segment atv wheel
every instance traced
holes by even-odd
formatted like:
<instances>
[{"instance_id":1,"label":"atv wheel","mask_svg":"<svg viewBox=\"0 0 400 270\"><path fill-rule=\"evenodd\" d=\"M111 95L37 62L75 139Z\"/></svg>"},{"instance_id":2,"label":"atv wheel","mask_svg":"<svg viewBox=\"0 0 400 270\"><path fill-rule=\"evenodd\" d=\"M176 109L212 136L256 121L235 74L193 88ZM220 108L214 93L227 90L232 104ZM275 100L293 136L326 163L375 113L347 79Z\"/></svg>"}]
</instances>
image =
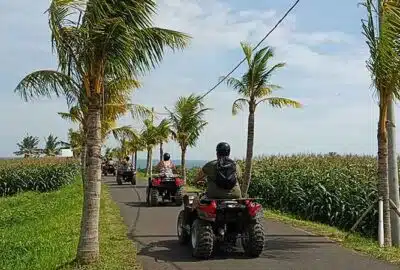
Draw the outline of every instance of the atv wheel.
<instances>
[{"instance_id":1,"label":"atv wheel","mask_svg":"<svg viewBox=\"0 0 400 270\"><path fill-rule=\"evenodd\" d=\"M249 226L245 235L246 239L242 239L242 243L245 254L251 257L259 257L262 252L264 248L264 230L263 226L260 221L257 221L257 222L253 224L249 224Z\"/></svg>"},{"instance_id":2,"label":"atv wheel","mask_svg":"<svg viewBox=\"0 0 400 270\"><path fill-rule=\"evenodd\" d=\"M179 187L176 192L175 195L175 203L177 206L181 206L183 203L183 188L181 187Z\"/></svg>"},{"instance_id":3,"label":"atv wheel","mask_svg":"<svg viewBox=\"0 0 400 270\"><path fill-rule=\"evenodd\" d=\"M192 251L192 255L197 258L208 259L211 255L213 251L214 243L214 236L212 226L208 223L202 220L196 219L193 224L191 228L191 237Z\"/></svg>"},{"instance_id":4,"label":"atv wheel","mask_svg":"<svg viewBox=\"0 0 400 270\"><path fill-rule=\"evenodd\" d=\"M150 199L149 197L150 201L150 205L152 206L156 206L158 202L158 190L156 189L150 188L150 195L149 193Z\"/></svg>"},{"instance_id":5,"label":"atv wheel","mask_svg":"<svg viewBox=\"0 0 400 270\"><path fill-rule=\"evenodd\" d=\"M120 176L117 175L116 180L118 185L122 185L122 181Z\"/></svg>"},{"instance_id":6,"label":"atv wheel","mask_svg":"<svg viewBox=\"0 0 400 270\"><path fill-rule=\"evenodd\" d=\"M107 173L106 172L102 173L105 175L103 176L107 176Z\"/></svg>"},{"instance_id":7,"label":"atv wheel","mask_svg":"<svg viewBox=\"0 0 400 270\"><path fill-rule=\"evenodd\" d=\"M188 243L190 239L190 235L188 233L184 228L185 224L185 210L181 210L178 216L177 225L177 232L179 243L183 245Z\"/></svg>"},{"instance_id":8,"label":"atv wheel","mask_svg":"<svg viewBox=\"0 0 400 270\"><path fill-rule=\"evenodd\" d=\"M136 177L133 177L131 180L131 184L134 185L136 185Z\"/></svg>"}]
</instances>

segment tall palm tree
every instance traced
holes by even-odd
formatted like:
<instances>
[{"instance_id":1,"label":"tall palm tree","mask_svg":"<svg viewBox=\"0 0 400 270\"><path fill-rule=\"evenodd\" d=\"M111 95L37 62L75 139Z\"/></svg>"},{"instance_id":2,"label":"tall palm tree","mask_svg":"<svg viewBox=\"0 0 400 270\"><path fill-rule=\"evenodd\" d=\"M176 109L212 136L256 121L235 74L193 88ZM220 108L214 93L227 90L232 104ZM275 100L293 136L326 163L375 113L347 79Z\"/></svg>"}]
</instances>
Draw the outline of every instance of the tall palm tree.
<instances>
[{"instance_id":1,"label":"tall palm tree","mask_svg":"<svg viewBox=\"0 0 400 270\"><path fill-rule=\"evenodd\" d=\"M204 103L202 102L202 98L193 94L187 97L180 97L174 106L173 111L164 108L168 111L169 115L170 128L172 136L180 146L181 150L181 161L182 175L186 183L186 156L187 148L196 146L197 141L202 131L208 123L208 122L204 120L205 113L210 109L205 107Z\"/></svg>"},{"instance_id":2,"label":"tall palm tree","mask_svg":"<svg viewBox=\"0 0 400 270\"><path fill-rule=\"evenodd\" d=\"M164 151L163 147L164 143L168 142L169 139L171 134L169 125L169 121L167 119L163 119L156 128L157 135L157 139L159 146L160 162L163 158Z\"/></svg>"},{"instance_id":3,"label":"tall palm tree","mask_svg":"<svg viewBox=\"0 0 400 270\"><path fill-rule=\"evenodd\" d=\"M153 120L147 119L143 121L144 125L144 127L142 131L140 136L142 139L143 143L145 146L147 152L146 167L146 171L145 176L151 176L152 170L152 154L153 148L157 145L159 140L159 136L157 128L153 123Z\"/></svg>"},{"instance_id":4,"label":"tall palm tree","mask_svg":"<svg viewBox=\"0 0 400 270\"><path fill-rule=\"evenodd\" d=\"M234 115L246 105L248 106L249 113L248 118L248 126L246 162L245 167L244 180L242 184L242 193L246 196L250 184L252 164L254 139L255 119L255 113L256 109L259 104L266 104L276 108L289 107L299 108L302 106L299 102L289 99L280 97L270 96L274 90L282 88L281 87L270 83L271 75L280 68L284 67L285 63L279 63L270 67L269 62L274 56L273 50L269 47L265 47L255 52L254 52L250 44L245 43L241 43L242 50L245 55L248 69L242 76L240 79L231 77L227 79L227 85L237 91L242 97L234 101L232 108L232 114Z\"/></svg>"},{"instance_id":5,"label":"tall palm tree","mask_svg":"<svg viewBox=\"0 0 400 270\"><path fill-rule=\"evenodd\" d=\"M45 139L45 146L43 150L43 153L47 156L55 156L60 153L62 142L58 140L58 137L54 136L51 134L46 138Z\"/></svg>"},{"instance_id":6,"label":"tall palm tree","mask_svg":"<svg viewBox=\"0 0 400 270\"><path fill-rule=\"evenodd\" d=\"M162 60L165 47L173 49L180 49L186 47L189 37L182 33L170 30L153 27L151 17L155 14L156 4L154 0L131 1L127 0L114 1L96 0L52 0L49 10L49 24L52 36L52 42L58 57L60 71L43 71L35 72L25 77L16 90L20 92L24 99L30 99L40 96L65 95L69 104L78 97L84 100L88 110L85 114L84 129L87 153L86 179L81 233L77 256L78 261L84 264L96 261L99 257L98 231L101 183L101 161L100 157L101 141L101 123L102 99L107 94L104 84L108 78L115 79L119 78L131 79L152 69Z\"/></svg>"},{"instance_id":7,"label":"tall palm tree","mask_svg":"<svg viewBox=\"0 0 400 270\"><path fill-rule=\"evenodd\" d=\"M370 56L367 62L367 66L371 74L372 82L375 87L379 101L379 114L377 138L378 142L378 175L379 181L378 190L379 196L383 197L384 211L384 242L385 246L391 246L392 242L391 237L390 210L388 175L388 138L386 125L388 108L392 98L399 99L400 95L400 58L399 54L400 50L400 45L398 41L400 37L400 3L397 1L391 1L383 0L379 1L379 8L375 5L372 0L366 0L363 4L367 10L367 19L362 21L363 31L370 52ZM377 14L378 21L374 20Z\"/></svg>"},{"instance_id":8,"label":"tall palm tree","mask_svg":"<svg viewBox=\"0 0 400 270\"><path fill-rule=\"evenodd\" d=\"M40 155L42 151L38 148L39 142L40 142L38 137L30 136L32 135L27 134L22 140L21 142L17 143L19 150L13 153L18 156L22 155L26 158Z\"/></svg>"},{"instance_id":9,"label":"tall palm tree","mask_svg":"<svg viewBox=\"0 0 400 270\"><path fill-rule=\"evenodd\" d=\"M134 132L134 133L139 135L131 137L130 140L128 142L128 148L130 149L130 153L133 153L134 155L134 169L137 170L137 166L138 152L141 151L146 150L146 146L143 139L138 132Z\"/></svg>"}]
</instances>

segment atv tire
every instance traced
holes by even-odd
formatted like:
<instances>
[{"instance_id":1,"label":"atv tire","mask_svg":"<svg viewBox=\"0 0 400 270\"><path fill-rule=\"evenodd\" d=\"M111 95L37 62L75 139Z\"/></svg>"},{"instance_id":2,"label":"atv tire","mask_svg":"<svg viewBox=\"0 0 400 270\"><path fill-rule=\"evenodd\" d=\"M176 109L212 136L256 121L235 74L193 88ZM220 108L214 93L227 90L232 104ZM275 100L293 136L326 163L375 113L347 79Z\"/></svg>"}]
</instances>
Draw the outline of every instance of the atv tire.
<instances>
[{"instance_id":1,"label":"atv tire","mask_svg":"<svg viewBox=\"0 0 400 270\"><path fill-rule=\"evenodd\" d=\"M104 172L103 175L106 176L107 176L107 172Z\"/></svg>"},{"instance_id":2,"label":"atv tire","mask_svg":"<svg viewBox=\"0 0 400 270\"><path fill-rule=\"evenodd\" d=\"M211 257L214 247L214 236L212 226L208 222L196 219L193 224L191 230L191 235L192 255L193 257L203 259L207 259Z\"/></svg>"},{"instance_id":3,"label":"atv tire","mask_svg":"<svg viewBox=\"0 0 400 270\"><path fill-rule=\"evenodd\" d=\"M131 184L134 185L136 185L136 177L133 177L131 180Z\"/></svg>"},{"instance_id":4,"label":"atv tire","mask_svg":"<svg viewBox=\"0 0 400 270\"><path fill-rule=\"evenodd\" d=\"M177 225L177 230L178 240L181 245L184 245L189 243L190 239L190 235L183 227L185 224L185 210L181 210L178 216Z\"/></svg>"},{"instance_id":5,"label":"atv tire","mask_svg":"<svg viewBox=\"0 0 400 270\"><path fill-rule=\"evenodd\" d=\"M116 180L118 185L122 185L122 181L121 177L117 175Z\"/></svg>"},{"instance_id":6,"label":"atv tire","mask_svg":"<svg viewBox=\"0 0 400 270\"><path fill-rule=\"evenodd\" d=\"M158 190L156 189L150 188L149 196L150 198L149 197L150 202L150 206L156 206L158 203Z\"/></svg>"},{"instance_id":7,"label":"atv tire","mask_svg":"<svg viewBox=\"0 0 400 270\"><path fill-rule=\"evenodd\" d=\"M245 252L246 255L253 258L259 257L263 251L264 247L264 229L262 223L258 220L257 222L253 224L249 224L249 226L247 230L247 234L248 238L244 241L242 241L243 248Z\"/></svg>"},{"instance_id":8,"label":"atv tire","mask_svg":"<svg viewBox=\"0 0 400 270\"><path fill-rule=\"evenodd\" d=\"M178 206L182 206L183 202L183 188L181 187L179 187L176 192L175 195L175 204Z\"/></svg>"}]
</instances>

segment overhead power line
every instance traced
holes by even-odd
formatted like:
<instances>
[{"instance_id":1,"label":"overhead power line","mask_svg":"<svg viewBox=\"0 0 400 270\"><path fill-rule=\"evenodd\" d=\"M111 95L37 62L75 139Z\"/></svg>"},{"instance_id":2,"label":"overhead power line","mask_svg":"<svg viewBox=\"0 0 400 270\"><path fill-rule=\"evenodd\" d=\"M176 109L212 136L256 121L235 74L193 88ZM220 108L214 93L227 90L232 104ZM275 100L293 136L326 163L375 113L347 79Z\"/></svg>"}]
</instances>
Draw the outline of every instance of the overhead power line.
<instances>
[{"instance_id":1,"label":"overhead power line","mask_svg":"<svg viewBox=\"0 0 400 270\"><path fill-rule=\"evenodd\" d=\"M258 43L253 49L254 50L258 48L267 38L283 21L291 12L298 4L301 0L296 0L286 12L270 30ZM201 100L213 91L223 82L238 68L239 68L242 63L247 59L243 58L230 72L226 75L216 84L211 88L203 95L201 96ZM166 113L155 112L156 114L161 115L168 115L170 114Z\"/></svg>"},{"instance_id":2,"label":"overhead power line","mask_svg":"<svg viewBox=\"0 0 400 270\"><path fill-rule=\"evenodd\" d=\"M258 48L272 32L276 29L289 14L297 5L300 1L301 0L296 0L292 5L282 17L274 26L261 40L253 49L254 50ZM230 72L226 75L215 85L203 95L200 97L203 98L209 94L214 90L232 74L246 59L247 58L243 58Z\"/></svg>"}]
</instances>

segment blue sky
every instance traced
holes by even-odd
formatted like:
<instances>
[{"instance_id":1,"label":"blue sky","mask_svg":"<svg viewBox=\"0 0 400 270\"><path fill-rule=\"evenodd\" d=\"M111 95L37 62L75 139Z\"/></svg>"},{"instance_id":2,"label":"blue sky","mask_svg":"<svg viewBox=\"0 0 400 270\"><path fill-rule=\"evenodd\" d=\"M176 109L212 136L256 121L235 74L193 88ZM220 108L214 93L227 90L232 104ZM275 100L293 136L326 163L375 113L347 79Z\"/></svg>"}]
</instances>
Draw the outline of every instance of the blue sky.
<instances>
[{"instance_id":1,"label":"blue sky","mask_svg":"<svg viewBox=\"0 0 400 270\"><path fill-rule=\"evenodd\" d=\"M275 48L275 61L284 61L288 65L272 77L272 83L280 85L284 88L275 94L296 99L304 104L304 109L287 109L279 110L260 106L256 114L255 154L261 154L335 151L372 154L376 152L376 134L377 106L372 94L368 72L364 66L368 53L361 31L361 19L365 14L365 10L357 5L358 1L340 0L332 2L303 0L287 19L264 43ZM143 87L135 91L132 97L133 102L155 107L157 111L163 111L163 106L172 106L178 96L207 90L242 58L239 42L246 41L256 44L293 2L285 0L275 1L209 0L159 0L159 13L155 18L155 24L192 34L193 39L189 48L182 52L167 53L161 66L141 79ZM59 118L56 112L67 110L64 100L44 100L29 104L23 102L12 91L23 76L36 69L47 69L56 67L56 58L51 52L50 39L45 12L49 1L38 0L34 1L0 1L0 56L1 108L0 123L3 128L0 134L0 156L10 156L16 149L16 143L27 133L43 138L51 132L64 140L70 125ZM231 113L231 104L237 96L233 91L222 85L206 98L206 105L214 109L206 116L209 123L196 148L188 150L188 159L208 159L213 157L215 144L222 140L230 142L237 158L245 155L247 116L245 112L233 117ZM166 149L175 156L180 156L177 144L169 143ZM140 123L127 116L120 120L121 124L132 124L139 128ZM233 75L240 76L244 66ZM110 145L116 144L110 139Z\"/></svg>"}]
</instances>

